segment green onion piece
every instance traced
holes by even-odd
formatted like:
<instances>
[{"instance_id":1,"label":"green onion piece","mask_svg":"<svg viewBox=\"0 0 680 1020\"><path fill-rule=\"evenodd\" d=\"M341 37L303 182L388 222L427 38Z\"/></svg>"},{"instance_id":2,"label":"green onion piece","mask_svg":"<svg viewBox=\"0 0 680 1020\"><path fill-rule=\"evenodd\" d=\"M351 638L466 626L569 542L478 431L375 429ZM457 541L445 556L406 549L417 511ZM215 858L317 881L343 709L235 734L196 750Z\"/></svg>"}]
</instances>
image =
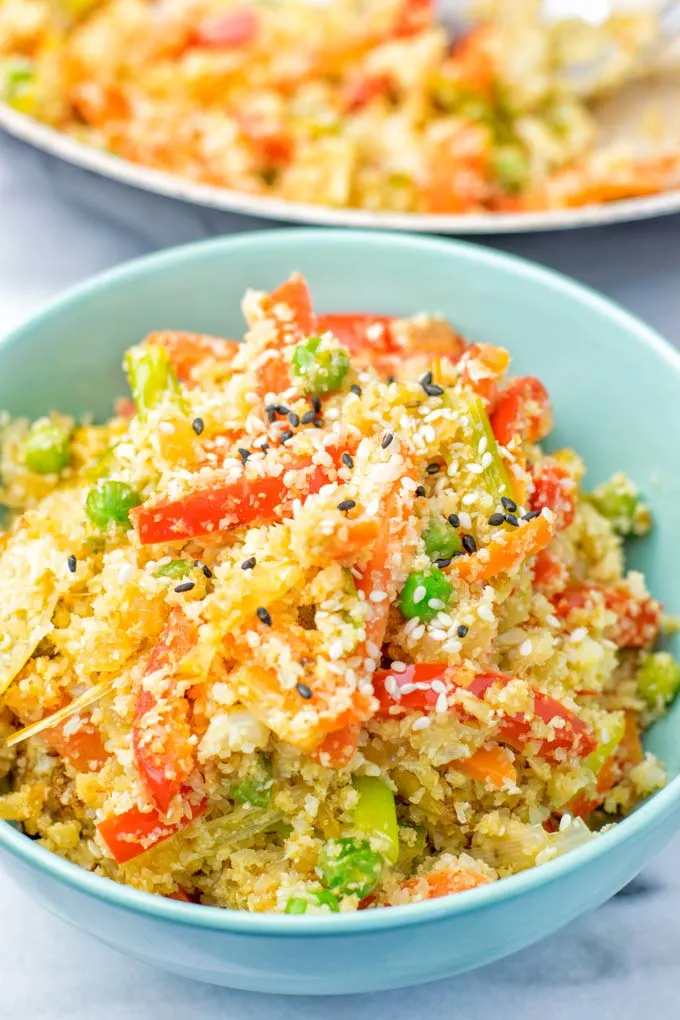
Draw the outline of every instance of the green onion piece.
<instances>
[{"instance_id":1,"label":"green onion piece","mask_svg":"<svg viewBox=\"0 0 680 1020\"><path fill-rule=\"evenodd\" d=\"M503 460L487 414L482 401L478 395L468 394L461 398L464 402L472 423L473 442L477 451L481 440L486 439L485 451L491 455L491 462L483 471L480 477L487 491L498 500L503 495L514 499L514 492L508 471Z\"/></svg>"},{"instance_id":2,"label":"green onion piece","mask_svg":"<svg viewBox=\"0 0 680 1020\"><path fill-rule=\"evenodd\" d=\"M305 914L307 910L308 904L307 900L300 897L292 897L288 899L285 909L285 914Z\"/></svg>"},{"instance_id":3,"label":"green onion piece","mask_svg":"<svg viewBox=\"0 0 680 1020\"><path fill-rule=\"evenodd\" d=\"M187 577L193 568L193 561L185 559L176 559L162 565L155 570L154 577L166 577L174 580L178 580Z\"/></svg>"},{"instance_id":4,"label":"green onion piece","mask_svg":"<svg viewBox=\"0 0 680 1020\"><path fill-rule=\"evenodd\" d=\"M659 707L671 702L680 688L680 666L668 652L656 652L647 656L638 673L637 680L637 687L640 697L651 707Z\"/></svg>"},{"instance_id":5,"label":"green onion piece","mask_svg":"<svg viewBox=\"0 0 680 1020\"><path fill-rule=\"evenodd\" d=\"M330 336L320 337L309 337L297 344L294 351L291 366L292 374L296 376L305 392L314 395L323 395L337 391L341 386L350 368L350 358L347 349Z\"/></svg>"},{"instance_id":6,"label":"green onion piece","mask_svg":"<svg viewBox=\"0 0 680 1020\"><path fill-rule=\"evenodd\" d=\"M156 345L146 345L130 348L125 357L125 366L137 413L143 420L149 411L167 399L171 399L175 404L181 404L179 396L179 382L171 366L166 349Z\"/></svg>"},{"instance_id":7,"label":"green onion piece","mask_svg":"<svg viewBox=\"0 0 680 1020\"><path fill-rule=\"evenodd\" d=\"M48 419L44 418L35 422L30 429L24 443L24 461L28 470L41 474L58 474L69 464L71 453L70 434L64 427Z\"/></svg>"},{"instance_id":8,"label":"green onion piece","mask_svg":"<svg viewBox=\"0 0 680 1020\"><path fill-rule=\"evenodd\" d=\"M621 536L644 535L649 531L652 523L650 511L640 499L637 487L624 473L618 472L608 481L601 484L587 497L599 513L610 521L615 531Z\"/></svg>"},{"instance_id":9,"label":"green onion piece","mask_svg":"<svg viewBox=\"0 0 680 1020\"><path fill-rule=\"evenodd\" d=\"M463 551L462 541L459 531L455 529L442 517L433 517L429 522L423 536L424 545L426 554L433 560L448 559Z\"/></svg>"},{"instance_id":10,"label":"green onion piece","mask_svg":"<svg viewBox=\"0 0 680 1020\"><path fill-rule=\"evenodd\" d=\"M384 856L389 863L395 864L399 856L399 834L394 793L382 779L370 776L356 776L353 782L359 796L354 815L354 825L358 831L369 837L375 837L374 845L379 844Z\"/></svg>"},{"instance_id":11,"label":"green onion piece","mask_svg":"<svg viewBox=\"0 0 680 1020\"><path fill-rule=\"evenodd\" d=\"M260 755L257 762L246 777L232 790L232 795L235 800L241 803L262 808L270 807L273 783L271 762L268 756Z\"/></svg>"},{"instance_id":12,"label":"green onion piece","mask_svg":"<svg viewBox=\"0 0 680 1020\"><path fill-rule=\"evenodd\" d=\"M583 765L590 770L597 776L605 763L611 756L623 739L625 732L625 717L622 713L618 713L615 719L606 721L606 732L599 734L602 738L595 749L583 761Z\"/></svg>"},{"instance_id":13,"label":"green onion piece","mask_svg":"<svg viewBox=\"0 0 680 1020\"><path fill-rule=\"evenodd\" d=\"M90 491L87 496L85 506L86 513L91 523L102 530L106 529L111 525L119 525L126 528L130 528L129 514L130 510L142 503L142 496L127 483L121 481L105 479L98 482Z\"/></svg>"},{"instance_id":14,"label":"green onion piece","mask_svg":"<svg viewBox=\"0 0 680 1020\"><path fill-rule=\"evenodd\" d=\"M330 912L334 913L339 912L339 904L338 899L334 894L327 890L310 891L308 900L302 897L293 897L288 900L285 910L285 914L306 914L309 906L327 907Z\"/></svg>"},{"instance_id":15,"label":"green onion piece","mask_svg":"<svg viewBox=\"0 0 680 1020\"><path fill-rule=\"evenodd\" d=\"M430 620L447 605L453 593L453 586L446 576L437 568L433 567L430 571L418 571L410 573L399 596L399 608L403 616L407 618L417 617L421 620L426 621ZM444 605L434 607L430 605L431 600L436 600Z\"/></svg>"},{"instance_id":16,"label":"green onion piece","mask_svg":"<svg viewBox=\"0 0 680 1020\"><path fill-rule=\"evenodd\" d=\"M321 849L317 863L317 873L323 885L338 895L355 895L361 899L369 895L375 888L379 881L383 866L382 856L371 848L367 840L357 840L352 838L330 839Z\"/></svg>"}]
</instances>

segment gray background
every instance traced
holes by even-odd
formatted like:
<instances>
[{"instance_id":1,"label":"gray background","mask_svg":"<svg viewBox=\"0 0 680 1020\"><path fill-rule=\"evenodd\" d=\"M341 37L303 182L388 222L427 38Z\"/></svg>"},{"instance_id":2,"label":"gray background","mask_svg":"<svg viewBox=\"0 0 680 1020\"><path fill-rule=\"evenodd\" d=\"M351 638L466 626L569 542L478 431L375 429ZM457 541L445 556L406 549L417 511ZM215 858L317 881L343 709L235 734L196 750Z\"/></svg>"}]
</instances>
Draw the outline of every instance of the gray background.
<instances>
[{"instance_id":1,"label":"gray background","mask_svg":"<svg viewBox=\"0 0 680 1020\"><path fill-rule=\"evenodd\" d=\"M0 1019L5 1020L211 1020L345 1020L404 1020L435 1015L440 1020L593 1020L601 1018L667 1020L679 1017L680 873L677 863L680 840L676 840L627 890L610 903L537 946L477 972L420 988L376 995L334 999L275 998L202 986L158 972L123 958L42 912L0 873ZM225 214L187 207L99 179L56 162L4 137L0 137L0 333L15 325L58 291L122 260L172 244L266 225ZM483 241L553 266L605 292L650 322L680 348L680 217L577 232L493 238Z\"/></svg>"}]
</instances>

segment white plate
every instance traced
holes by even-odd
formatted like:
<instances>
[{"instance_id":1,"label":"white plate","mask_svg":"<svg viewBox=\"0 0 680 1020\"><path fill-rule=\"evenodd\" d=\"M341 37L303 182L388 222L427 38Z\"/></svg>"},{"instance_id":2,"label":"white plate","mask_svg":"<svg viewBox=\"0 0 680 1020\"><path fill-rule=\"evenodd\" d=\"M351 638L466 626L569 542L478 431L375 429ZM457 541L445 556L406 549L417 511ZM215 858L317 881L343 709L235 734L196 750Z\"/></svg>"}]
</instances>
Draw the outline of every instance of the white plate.
<instances>
[{"instance_id":1,"label":"white plate","mask_svg":"<svg viewBox=\"0 0 680 1020\"><path fill-rule=\"evenodd\" d=\"M127 161L77 141L0 103L0 127L12 135L67 162L111 179L185 202L260 218L314 224L458 235L548 231L610 224L667 215L680 211L680 190L611 203L550 211L513 213L435 214L376 212L360 209L337 209L319 205L287 201L273 197L255 195L201 183ZM668 77L654 83L645 83L633 87L609 101L602 110L602 138L607 141L633 143L636 148L650 151L671 140L680 146L680 79ZM653 107L671 127L653 143L645 134L644 123Z\"/></svg>"}]
</instances>

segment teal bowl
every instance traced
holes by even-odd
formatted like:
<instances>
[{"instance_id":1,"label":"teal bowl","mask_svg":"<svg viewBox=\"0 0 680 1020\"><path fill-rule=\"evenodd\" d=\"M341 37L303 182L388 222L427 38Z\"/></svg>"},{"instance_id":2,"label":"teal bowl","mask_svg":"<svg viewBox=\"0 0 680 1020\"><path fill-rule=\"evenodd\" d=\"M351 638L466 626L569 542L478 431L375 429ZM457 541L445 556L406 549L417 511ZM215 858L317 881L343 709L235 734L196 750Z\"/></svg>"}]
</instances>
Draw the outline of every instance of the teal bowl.
<instances>
[{"instance_id":1,"label":"teal bowl","mask_svg":"<svg viewBox=\"0 0 680 1020\"><path fill-rule=\"evenodd\" d=\"M468 244L372 233L280 230L201 243L141 259L99 277L62 297L0 343L0 408L33 417L53 408L105 417L122 389L121 352L151 330L170 327L239 336L243 328L238 302L247 287L269 289L297 268L308 277L318 309L408 314L427 309L445 314L468 337L505 346L514 354L516 370L543 378L552 395L556 411L555 445L572 445L585 456L593 485L619 467L627 470L646 494L658 523L652 535L631 548L632 565L646 571L651 588L673 613L680 611L680 543L676 539L680 486L677 445L680 434L680 356L647 327L610 302L556 274L517 259ZM647 745L665 761L671 782L628 818L587 845L545 865L479 889L417 905L328 917L299 917L251 914L181 903L142 893L86 872L52 854L5 823L0 823L0 847L7 872L48 910L130 956L191 978L243 989L296 994L326 994L375 991L429 981L480 966L533 943L605 901L625 885L680 828L680 701L647 736Z\"/></svg>"}]
</instances>

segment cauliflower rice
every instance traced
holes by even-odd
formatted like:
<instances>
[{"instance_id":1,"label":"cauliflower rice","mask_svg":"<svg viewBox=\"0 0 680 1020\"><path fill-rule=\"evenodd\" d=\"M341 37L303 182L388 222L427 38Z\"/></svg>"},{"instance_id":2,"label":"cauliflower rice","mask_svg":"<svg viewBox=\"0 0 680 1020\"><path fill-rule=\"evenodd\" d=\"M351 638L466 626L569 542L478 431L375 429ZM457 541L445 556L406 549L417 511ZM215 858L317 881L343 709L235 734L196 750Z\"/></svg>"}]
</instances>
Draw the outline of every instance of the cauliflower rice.
<instances>
[{"instance_id":1,"label":"cauliflower rice","mask_svg":"<svg viewBox=\"0 0 680 1020\"><path fill-rule=\"evenodd\" d=\"M0 540L0 814L52 851L95 873L162 896L244 910L323 913L402 904L470 889L550 860L630 811L665 780L662 765L640 745L640 731L664 710L680 684L680 669L666 653L652 652L663 618L640 573L625 572L623 541L649 530L650 516L632 483L621 473L589 494L582 491L583 464L571 449L544 454L539 444L552 427L549 397L538 379L508 377L509 354L491 344L466 342L446 321L424 314L402 320L370 315L314 315L305 282L296 275L270 294L248 292L242 304L249 328L243 343L190 333L156 332L125 355L132 394L104 426L75 422L56 413L36 423L6 420L0 434L2 498L13 518Z\"/></svg>"}]
</instances>

